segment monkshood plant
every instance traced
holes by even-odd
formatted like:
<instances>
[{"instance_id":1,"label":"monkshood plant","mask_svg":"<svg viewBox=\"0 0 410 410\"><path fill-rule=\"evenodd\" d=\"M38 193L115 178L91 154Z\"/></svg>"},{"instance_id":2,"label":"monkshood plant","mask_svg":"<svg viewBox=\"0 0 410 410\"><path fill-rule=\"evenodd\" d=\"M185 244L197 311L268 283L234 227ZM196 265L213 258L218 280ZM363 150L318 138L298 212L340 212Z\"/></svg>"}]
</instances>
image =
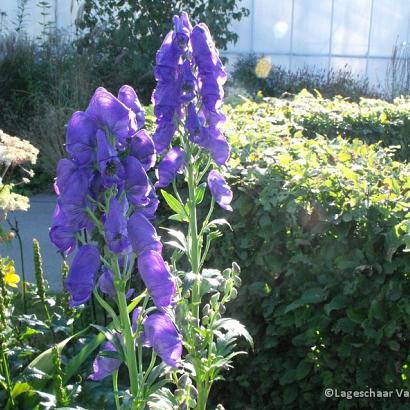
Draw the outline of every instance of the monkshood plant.
<instances>
[{"instance_id":1,"label":"monkshood plant","mask_svg":"<svg viewBox=\"0 0 410 410\"><path fill-rule=\"evenodd\" d=\"M152 223L158 204L157 195L147 173L155 164L156 156L153 141L143 128L144 114L134 90L128 86L122 86L117 99L104 88L98 88L85 112L75 112L68 123L66 146L69 158L59 160L55 188L58 198L49 238L65 256L76 251L64 285L71 295L70 304L75 307L83 304L94 296L112 319L112 324L106 328L95 325L107 338L93 364L93 371L89 378L97 382L112 375L116 407L138 409L144 408L150 396L163 385L157 379L164 370L180 366L182 350L181 337L174 324L173 306L176 300L176 281L162 257L162 245ZM118 370L124 362L129 374L129 390L119 393L118 380ZM130 281L137 269L148 290L135 297ZM146 368L143 362L143 346L152 348L150 362ZM155 367L157 355L162 359L162 363Z\"/></svg>"},{"instance_id":2,"label":"monkshood plant","mask_svg":"<svg viewBox=\"0 0 410 410\"><path fill-rule=\"evenodd\" d=\"M178 298L176 310L176 323L182 334L183 344L187 352L184 363L186 374L178 380L174 397L181 408L191 408L205 409L211 387L215 381L222 378L221 371L230 367L232 358L239 353L234 351L238 337L243 336L252 344L252 339L244 327L237 320L220 317L225 311L225 305L237 296L237 288L240 284L239 267L236 263L223 271L205 268L205 264L210 248L211 242L222 235L219 229L221 225L229 225L225 219L212 219L215 203L227 211L231 211L232 192L218 169L226 164L230 155L230 147L223 133L223 129L226 119L221 110L224 92L222 87L227 77L207 25L200 23L193 28L185 12L173 19L174 30L167 34L156 57L155 76L158 83L153 94L154 111L157 125L153 138L157 153L163 156L157 168L157 188L173 187L174 195L164 190L161 191L166 202L175 213L169 218L186 225L185 232L167 229L173 240L167 243L175 248L171 260L172 270L178 280ZM198 207L204 199L207 186L211 194L209 209L203 218L199 218ZM182 174L187 188L185 198L176 181L177 174ZM191 378L194 382L196 388L191 387ZM187 273L183 267L190 266Z\"/></svg>"}]
</instances>

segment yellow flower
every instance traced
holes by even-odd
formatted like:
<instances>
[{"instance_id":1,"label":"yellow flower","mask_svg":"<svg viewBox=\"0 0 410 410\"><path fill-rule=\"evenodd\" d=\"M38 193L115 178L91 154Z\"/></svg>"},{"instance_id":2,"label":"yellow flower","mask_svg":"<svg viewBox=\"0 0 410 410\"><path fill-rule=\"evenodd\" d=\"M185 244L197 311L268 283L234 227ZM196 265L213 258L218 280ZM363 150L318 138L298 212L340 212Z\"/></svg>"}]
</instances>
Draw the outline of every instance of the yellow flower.
<instances>
[{"instance_id":1,"label":"yellow flower","mask_svg":"<svg viewBox=\"0 0 410 410\"><path fill-rule=\"evenodd\" d=\"M17 285L20 281L20 277L15 272L14 263L15 262L11 261L10 262L3 266L4 278L6 284L11 287L16 288L17 288Z\"/></svg>"}]
</instances>

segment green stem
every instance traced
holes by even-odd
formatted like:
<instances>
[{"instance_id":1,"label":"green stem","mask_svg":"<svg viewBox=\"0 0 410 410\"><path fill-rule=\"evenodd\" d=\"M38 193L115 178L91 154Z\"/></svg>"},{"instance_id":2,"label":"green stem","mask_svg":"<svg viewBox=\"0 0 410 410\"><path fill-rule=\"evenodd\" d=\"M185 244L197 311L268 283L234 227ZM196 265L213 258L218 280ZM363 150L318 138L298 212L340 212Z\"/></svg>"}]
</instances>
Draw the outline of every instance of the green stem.
<instances>
[{"instance_id":1,"label":"green stem","mask_svg":"<svg viewBox=\"0 0 410 410\"><path fill-rule=\"evenodd\" d=\"M112 375L113 387L113 391L115 399L116 408L117 410L121 410L121 407L119 399L118 384L118 369L114 371L114 372Z\"/></svg>"},{"instance_id":2,"label":"green stem","mask_svg":"<svg viewBox=\"0 0 410 410\"><path fill-rule=\"evenodd\" d=\"M14 400L14 399L12 395L12 388L13 388L11 379L9 371L8 360L5 353L3 347L2 350L2 357L1 359L3 367L4 375L7 387L10 403L13 409L15 405Z\"/></svg>"},{"instance_id":3,"label":"green stem","mask_svg":"<svg viewBox=\"0 0 410 410\"><path fill-rule=\"evenodd\" d=\"M128 312L125 291L117 289L117 296L121 322L125 345L126 364L127 364L129 375L131 392L133 396L134 400L136 400L138 396L139 392L139 388L138 381L139 380L136 353L135 343L132 332L131 324Z\"/></svg>"},{"instance_id":4,"label":"green stem","mask_svg":"<svg viewBox=\"0 0 410 410\"><path fill-rule=\"evenodd\" d=\"M194 162L192 156L191 149L187 166L188 176L189 204L189 230L191 242L190 257L192 271L196 274L199 275L200 259L201 259L199 245L199 241L197 223L197 215L195 195L196 195L196 183L194 173ZM198 277L194 287L192 297L193 309L193 313L196 319L199 321L200 291L200 278Z\"/></svg>"}]
</instances>

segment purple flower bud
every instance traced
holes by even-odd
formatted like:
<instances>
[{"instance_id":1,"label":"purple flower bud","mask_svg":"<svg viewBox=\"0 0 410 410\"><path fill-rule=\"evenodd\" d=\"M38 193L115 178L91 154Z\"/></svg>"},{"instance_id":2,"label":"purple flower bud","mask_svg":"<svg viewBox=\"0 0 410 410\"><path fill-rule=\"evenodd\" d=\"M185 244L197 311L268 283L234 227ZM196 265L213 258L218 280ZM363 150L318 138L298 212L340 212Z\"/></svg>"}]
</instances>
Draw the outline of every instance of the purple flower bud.
<instances>
[{"instance_id":1,"label":"purple flower bud","mask_svg":"<svg viewBox=\"0 0 410 410\"><path fill-rule=\"evenodd\" d=\"M101 181L104 186L108 188L115 184L119 184L123 181L125 177L125 173L123 165L118 157L115 149L108 141L105 134L101 131L97 131L97 158L101 175Z\"/></svg>"},{"instance_id":2,"label":"purple flower bud","mask_svg":"<svg viewBox=\"0 0 410 410\"><path fill-rule=\"evenodd\" d=\"M99 87L95 92L86 111L87 114L95 120L99 127L103 130L108 129L117 139L117 143L120 148L124 146L128 137L133 135L138 129L135 113L105 89L103 87Z\"/></svg>"},{"instance_id":3,"label":"purple flower bud","mask_svg":"<svg viewBox=\"0 0 410 410\"><path fill-rule=\"evenodd\" d=\"M135 113L137 122L138 128L143 128L145 121L145 114L137 95L134 89L131 86L125 85L120 88L118 96L119 101L120 101L129 108Z\"/></svg>"},{"instance_id":4,"label":"purple flower bud","mask_svg":"<svg viewBox=\"0 0 410 410\"><path fill-rule=\"evenodd\" d=\"M67 291L71 294L71 298L70 302L71 306L77 306L84 303L90 299L94 286L96 275L100 267L100 255L97 246L87 244L79 248L70 267L65 284Z\"/></svg>"},{"instance_id":5,"label":"purple flower bud","mask_svg":"<svg viewBox=\"0 0 410 410\"><path fill-rule=\"evenodd\" d=\"M54 212L52 225L49 232L49 236L52 243L57 247L60 252L64 252L69 255L76 247L76 239L75 235L78 230L75 226L70 225L66 219L61 211L59 206L57 204Z\"/></svg>"},{"instance_id":6,"label":"purple flower bud","mask_svg":"<svg viewBox=\"0 0 410 410\"><path fill-rule=\"evenodd\" d=\"M116 292L114 284L114 279L113 272L109 269L103 265L102 269L102 273L103 272L99 278L98 283L99 288L101 292L113 298L116 296Z\"/></svg>"},{"instance_id":7,"label":"purple flower bud","mask_svg":"<svg viewBox=\"0 0 410 410\"><path fill-rule=\"evenodd\" d=\"M174 30L173 36L174 38L174 42L181 51L186 51L188 46L189 40L192 30L192 26L190 22L189 17L187 13L183 11L180 16L173 16Z\"/></svg>"},{"instance_id":8,"label":"purple flower bud","mask_svg":"<svg viewBox=\"0 0 410 410\"><path fill-rule=\"evenodd\" d=\"M142 206L147 205L149 201L148 196L150 190L149 181L148 177L142 165L136 158L132 156L128 156L124 161L126 182L125 183L125 188L129 202L134 205L138 206Z\"/></svg>"},{"instance_id":9,"label":"purple flower bud","mask_svg":"<svg viewBox=\"0 0 410 410\"><path fill-rule=\"evenodd\" d=\"M165 363L170 366L175 368L180 366L182 351L182 345L181 338L172 320L166 313L158 313L160 312L149 315L144 322L144 337L145 345L152 347L154 351L158 354Z\"/></svg>"},{"instance_id":10,"label":"purple flower bud","mask_svg":"<svg viewBox=\"0 0 410 410\"><path fill-rule=\"evenodd\" d=\"M186 60L182 65L182 75L181 94L181 98L184 103L189 102L195 98L195 93L196 89L197 81L195 77L192 72L192 66L190 61Z\"/></svg>"},{"instance_id":11,"label":"purple flower bud","mask_svg":"<svg viewBox=\"0 0 410 410\"><path fill-rule=\"evenodd\" d=\"M156 153L154 143L152 139L145 130L139 130L132 138L130 144L130 154L138 159L146 171L150 169L155 165L156 159Z\"/></svg>"},{"instance_id":12,"label":"purple flower bud","mask_svg":"<svg viewBox=\"0 0 410 410\"><path fill-rule=\"evenodd\" d=\"M170 150L160 162L156 171L156 175L159 181L156 183L156 187L165 187L169 185L175 178L177 174L183 170L186 153L179 147L175 147Z\"/></svg>"},{"instance_id":13,"label":"purple flower bud","mask_svg":"<svg viewBox=\"0 0 410 410\"><path fill-rule=\"evenodd\" d=\"M75 112L70 119L67 127L66 142L66 147L67 151L79 166L87 165L91 164L94 159L95 155L96 138L97 126L94 120L84 112Z\"/></svg>"},{"instance_id":14,"label":"purple flower bud","mask_svg":"<svg viewBox=\"0 0 410 410\"><path fill-rule=\"evenodd\" d=\"M93 372L88 378L94 381L99 381L109 376L116 370L121 366L121 360L109 357L103 356L98 355L95 359L93 363ZM103 351L110 352L117 352L113 344L109 342L105 342L102 346L100 351L105 352Z\"/></svg>"},{"instance_id":15,"label":"purple flower bud","mask_svg":"<svg viewBox=\"0 0 410 410\"><path fill-rule=\"evenodd\" d=\"M155 304L158 308L167 307L175 303L176 287L175 279L174 279L166 265L160 253L149 249L141 254L138 259L138 268L145 285Z\"/></svg>"},{"instance_id":16,"label":"purple flower bud","mask_svg":"<svg viewBox=\"0 0 410 410\"><path fill-rule=\"evenodd\" d=\"M135 213L128 219L128 233L134 252L139 255L148 250L154 250L160 253L162 252L162 245L156 231L154 227L145 216L141 213Z\"/></svg>"},{"instance_id":17,"label":"purple flower bud","mask_svg":"<svg viewBox=\"0 0 410 410\"><path fill-rule=\"evenodd\" d=\"M220 207L228 211L232 211L230 204L233 198L233 194L230 188L221 174L215 170L211 170L208 176L208 185L212 195L215 200Z\"/></svg>"},{"instance_id":18,"label":"purple flower bud","mask_svg":"<svg viewBox=\"0 0 410 410\"><path fill-rule=\"evenodd\" d=\"M110 198L109 210L105 220L104 227L107 245L110 250L115 253L129 252L131 244L128 238L126 213L128 208L126 201L122 204L115 198Z\"/></svg>"}]
</instances>

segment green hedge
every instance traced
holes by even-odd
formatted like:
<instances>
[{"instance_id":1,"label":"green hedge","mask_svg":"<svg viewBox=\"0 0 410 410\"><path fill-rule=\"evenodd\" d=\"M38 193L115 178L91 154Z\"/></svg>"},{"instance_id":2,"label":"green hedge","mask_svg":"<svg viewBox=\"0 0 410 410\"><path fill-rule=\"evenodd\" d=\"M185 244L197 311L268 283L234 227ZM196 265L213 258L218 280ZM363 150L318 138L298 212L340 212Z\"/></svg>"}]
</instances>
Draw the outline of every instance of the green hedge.
<instances>
[{"instance_id":1,"label":"green hedge","mask_svg":"<svg viewBox=\"0 0 410 410\"><path fill-rule=\"evenodd\" d=\"M314 138L318 133L332 139L339 136L349 139L357 138L369 143L375 143L381 141L384 146L400 145L396 158L408 160L410 156L410 97L403 97L395 99L392 103L379 99L369 99L363 98L357 103L338 97L331 99L322 98L319 94L315 96L304 90L290 99L266 98L258 102L248 101L243 104L227 110L234 124L246 127L245 122L255 116L263 122L265 128L269 130L270 134L281 135L302 135L308 138Z\"/></svg>"},{"instance_id":2,"label":"green hedge","mask_svg":"<svg viewBox=\"0 0 410 410\"><path fill-rule=\"evenodd\" d=\"M298 110L298 118L306 118L305 124L312 124L332 130L331 126L312 113L318 111L336 123L347 117L350 123L372 124L360 137L373 141L372 130L384 129L391 139L396 134L388 133L394 127L379 119L385 115L395 118L394 122L404 121L406 115L400 101L395 104L367 101L358 106L341 101L324 103L325 108L321 111L312 96L299 96L292 102L273 100L259 104L249 102L228 110L230 118L228 133L233 145L233 155L228 172L230 182L235 190L234 212L228 216L235 232L228 232L215 248L215 263L223 268L233 258L241 265L244 284L232 313L244 321L255 339L255 351L239 359L215 399L222 401L228 409L358 408L381 408L381 402L375 399L333 400L324 398L324 388L329 387L345 390L410 388L410 349L410 247L410 165L394 160L394 150L354 139L315 137L307 138L303 129L291 136L295 121L290 124L285 121L291 111ZM394 396L383 403L384 408L399 409L402 402ZM329 108L333 103L341 107L356 107L332 113ZM359 109L371 106L380 114ZM283 124L278 119L282 114Z\"/></svg>"}]
</instances>

